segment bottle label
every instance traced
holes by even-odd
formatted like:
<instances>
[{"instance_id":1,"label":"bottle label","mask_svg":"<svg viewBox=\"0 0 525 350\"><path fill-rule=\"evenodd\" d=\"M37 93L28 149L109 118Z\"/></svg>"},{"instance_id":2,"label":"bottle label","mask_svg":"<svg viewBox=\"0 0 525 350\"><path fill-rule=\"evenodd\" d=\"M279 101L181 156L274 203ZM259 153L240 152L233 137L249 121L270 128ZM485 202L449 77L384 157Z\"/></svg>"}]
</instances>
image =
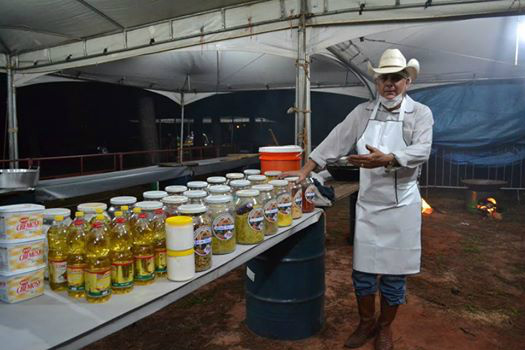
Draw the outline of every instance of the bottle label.
<instances>
[{"instance_id":1,"label":"bottle label","mask_svg":"<svg viewBox=\"0 0 525 350\"><path fill-rule=\"evenodd\" d=\"M254 208L256 209L252 209L248 215L248 222L250 226L253 230L257 231L261 231L263 230L264 222L264 212L263 208Z\"/></svg>"},{"instance_id":2,"label":"bottle label","mask_svg":"<svg viewBox=\"0 0 525 350\"><path fill-rule=\"evenodd\" d=\"M298 190L295 194L294 197L294 203L296 207L301 208L302 208L302 190Z\"/></svg>"},{"instance_id":3,"label":"bottle label","mask_svg":"<svg viewBox=\"0 0 525 350\"><path fill-rule=\"evenodd\" d=\"M94 298L100 298L111 294L111 272L110 268L105 270L100 270L94 271L86 270L85 277L85 291L87 296Z\"/></svg>"},{"instance_id":4,"label":"bottle label","mask_svg":"<svg viewBox=\"0 0 525 350\"><path fill-rule=\"evenodd\" d=\"M312 203L316 195L314 189L315 185L312 184L307 187L305 191L305 198L307 202Z\"/></svg>"},{"instance_id":5,"label":"bottle label","mask_svg":"<svg viewBox=\"0 0 525 350\"><path fill-rule=\"evenodd\" d=\"M85 280L84 281L85 265L83 264L81 265L67 265L67 274L68 290L74 292L81 291L85 290L84 286Z\"/></svg>"},{"instance_id":6,"label":"bottle label","mask_svg":"<svg viewBox=\"0 0 525 350\"><path fill-rule=\"evenodd\" d=\"M268 201L264 206L264 216L268 222L274 223L277 222L278 218L278 212L277 201L272 199L273 200Z\"/></svg>"},{"instance_id":7,"label":"bottle label","mask_svg":"<svg viewBox=\"0 0 525 350\"><path fill-rule=\"evenodd\" d=\"M146 256L135 256L135 280L140 281L148 281L154 279L155 275L154 276L155 266L154 255L150 255Z\"/></svg>"},{"instance_id":8,"label":"bottle label","mask_svg":"<svg viewBox=\"0 0 525 350\"><path fill-rule=\"evenodd\" d=\"M155 271L159 273L163 273L167 271L167 252L166 248L156 248L155 251Z\"/></svg>"},{"instance_id":9,"label":"bottle label","mask_svg":"<svg viewBox=\"0 0 525 350\"><path fill-rule=\"evenodd\" d=\"M113 261L111 268L111 286L116 289L121 288L127 288L133 285L134 273L134 267L133 260L129 260L127 261Z\"/></svg>"},{"instance_id":10,"label":"bottle label","mask_svg":"<svg viewBox=\"0 0 525 350\"><path fill-rule=\"evenodd\" d=\"M56 284L68 282L67 281L67 261L65 260L51 260L50 258L49 263L49 269L50 281L53 283L58 283Z\"/></svg>"},{"instance_id":11,"label":"bottle label","mask_svg":"<svg viewBox=\"0 0 525 350\"><path fill-rule=\"evenodd\" d=\"M204 256L211 254L212 250L211 241L212 243L212 236L211 227L206 225L202 225L195 230L194 237L195 237L194 246L195 252L197 255Z\"/></svg>"},{"instance_id":12,"label":"bottle label","mask_svg":"<svg viewBox=\"0 0 525 350\"><path fill-rule=\"evenodd\" d=\"M213 233L216 238L220 240L228 240L232 238L234 233L234 220L232 216L228 213L222 213L215 218L212 225Z\"/></svg>"},{"instance_id":13,"label":"bottle label","mask_svg":"<svg viewBox=\"0 0 525 350\"><path fill-rule=\"evenodd\" d=\"M281 214L288 215L291 213L291 209L292 201L291 196L287 193L278 196L277 200L277 204L278 208L281 213Z\"/></svg>"}]
</instances>

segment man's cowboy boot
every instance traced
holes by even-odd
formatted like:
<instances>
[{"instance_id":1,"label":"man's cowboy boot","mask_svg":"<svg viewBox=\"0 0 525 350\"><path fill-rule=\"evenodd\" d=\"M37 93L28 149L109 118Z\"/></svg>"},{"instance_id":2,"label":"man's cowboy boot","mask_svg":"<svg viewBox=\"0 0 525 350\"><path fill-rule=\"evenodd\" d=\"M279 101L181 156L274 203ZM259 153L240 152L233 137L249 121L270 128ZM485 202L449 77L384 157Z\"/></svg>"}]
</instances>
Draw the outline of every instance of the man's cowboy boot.
<instances>
[{"instance_id":1,"label":"man's cowboy boot","mask_svg":"<svg viewBox=\"0 0 525 350\"><path fill-rule=\"evenodd\" d=\"M352 348L356 348L360 347L365 344L366 341L373 336L375 327L375 293L370 295L362 296L357 296L358 312L359 312L360 320L359 324L357 328L350 336L345 343L345 347Z\"/></svg>"},{"instance_id":2,"label":"man's cowboy boot","mask_svg":"<svg viewBox=\"0 0 525 350\"><path fill-rule=\"evenodd\" d=\"M385 298L381 297L381 312L377 324L377 334L375 340L375 350L393 350L394 346L393 345L392 333L390 325L394 321L398 307L398 305L390 306Z\"/></svg>"}]
</instances>

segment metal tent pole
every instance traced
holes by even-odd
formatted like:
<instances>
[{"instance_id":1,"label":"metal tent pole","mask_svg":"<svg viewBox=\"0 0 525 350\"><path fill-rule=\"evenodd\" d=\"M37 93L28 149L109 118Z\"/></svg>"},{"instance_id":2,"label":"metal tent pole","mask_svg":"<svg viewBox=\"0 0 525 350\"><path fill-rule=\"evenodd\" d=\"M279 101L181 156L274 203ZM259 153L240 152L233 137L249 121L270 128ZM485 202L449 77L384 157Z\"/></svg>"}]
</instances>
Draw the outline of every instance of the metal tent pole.
<instances>
[{"instance_id":1,"label":"metal tent pole","mask_svg":"<svg viewBox=\"0 0 525 350\"><path fill-rule=\"evenodd\" d=\"M184 91L181 91L181 101L180 99L181 105L181 120L180 139L180 148L179 163L182 163L183 161L183 154L184 134Z\"/></svg>"},{"instance_id":2,"label":"metal tent pole","mask_svg":"<svg viewBox=\"0 0 525 350\"><path fill-rule=\"evenodd\" d=\"M9 159L14 160L18 159L18 145L17 134L18 130L17 126L16 103L16 88L14 82L14 72L12 68L12 58L8 56L7 73L7 102L8 106L7 110L8 114L8 133L9 155ZM13 161L15 162L10 162L10 167L11 169L19 167L18 161Z\"/></svg>"}]
</instances>

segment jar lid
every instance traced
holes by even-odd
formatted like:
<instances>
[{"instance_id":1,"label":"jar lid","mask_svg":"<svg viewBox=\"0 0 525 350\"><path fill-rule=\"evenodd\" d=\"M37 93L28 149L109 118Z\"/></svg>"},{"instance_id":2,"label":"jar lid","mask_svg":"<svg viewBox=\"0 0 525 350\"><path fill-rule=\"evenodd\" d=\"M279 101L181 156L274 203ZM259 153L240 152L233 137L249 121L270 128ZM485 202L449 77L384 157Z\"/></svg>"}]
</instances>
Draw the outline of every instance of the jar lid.
<instances>
[{"instance_id":1,"label":"jar lid","mask_svg":"<svg viewBox=\"0 0 525 350\"><path fill-rule=\"evenodd\" d=\"M288 181L286 180L273 180L268 182L270 183L268 184L272 184L271 185L280 187L282 186L286 186L288 185Z\"/></svg>"},{"instance_id":2,"label":"jar lid","mask_svg":"<svg viewBox=\"0 0 525 350\"><path fill-rule=\"evenodd\" d=\"M166 204L182 204L187 202L188 200L189 199L185 196L173 195L171 196L163 197L161 201Z\"/></svg>"},{"instance_id":3,"label":"jar lid","mask_svg":"<svg viewBox=\"0 0 525 350\"><path fill-rule=\"evenodd\" d=\"M137 202L135 205L135 207L139 208L142 210L152 210L161 209L163 206L161 202L157 201L143 201L141 202Z\"/></svg>"},{"instance_id":4,"label":"jar lid","mask_svg":"<svg viewBox=\"0 0 525 350\"><path fill-rule=\"evenodd\" d=\"M256 169L247 169L242 172L246 175L258 175L262 172L260 170Z\"/></svg>"},{"instance_id":5,"label":"jar lid","mask_svg":"<svg viewBox=\"0 0 525 350\"><path fill-rule=\"evenodd\" d=\"M235 193L239 197L255 197L259 196L260 193L259 190L253 189L249 189L247 190L241 190Z\"/></svg>"},{"instance_id":6,"label":"jar lid","mask_svg":"<svg viewBox=\"0 0 525 350\"><path fill-rule=\"evenodd\" d=\"M205 201L210 204L214 204L227 203L232 201L232 196L228 195L211 195L207 197L206 197Z\"/></svg>"},{"instance_id":7,"label":"jar lid","mask_svg":"<svg viewBox=\"0 0 525 350\"><path fill-rule=\"evenodd\" d=\"M267 179L265 175L249 175L247 178L248 180L253 181L265 181Z\"/></svg>"},{"instance_id":8,"label":"jar lid","mask_svg":"<svg viewBox=\"0 0 525 350\"><path fill-rule=\"evenodd\" d=\"M208 188L208 191L211 193L227 193L231 191L231 190L230 186L224 185L213 185Z\"/></svg>"},{"instance_id":9,"label":"jar lid","mask_svg":"<svg viewBox=\"0 0 525 350\"><path fill-rule=\"evenodd\" d=\"M113 205L126 205L133 204L137 202L137 198L133 196L121 196L117 197L114 197L110 199L110 203Z\"/></svg>"},{"instance_id":10,"label":"jar lid","mask_svg":"<svg viewBox=\"0 0 525 350\"><path fill-rule=\"evenodd\" d=\"M185 214L195 214L204 213L208 210L207 209L204 205L200 204L184 204L180 206L179 205L178 210L179 212Z\"/></svg>"},{"instance_id":11,"label":"jar lid","mask_svg":"<svg viewBox=\"0 0 525 350\"><path fill-rule=\"evenodd\" d=\"M272 191L274 186L270 184L258 184L260 185L256 185L252 186L252 189L255 189L264 192Z\"/></svg>"},{"instance_id":12,"label":"jar lid","mask_svg":"<svg viewBox=\"0 0 525 350\"><path fill-rule=\"evenodd\" d=\"M225 182L226 182L227 179L225 177L221 176L212 176L214 177L209 177L207 178L207 182L211 184L221 184Z\"/></svg>"},{"instance_id":13,"label":"jar lid","mask_svg":"<svg viewBox=\"0 0 525 350\"><path fill-rule=\"evenodd\" d=\"M77 208L78 211L82 211L86 213L95 213L97 208L98 209L102 209L103 211L107 210L107 204L103 203L96 202L93 202L89 203L83 203L78 205Z\"/></svg>"},{"instance_id":14,"label":"jar lid","mask_svg":"<svg viewBox=\"0 0 525 350\"><path fill-rule=\"evenodd\" d=\"M207 196L207 192L203 190L188 190L183 193L183 195L189 198L203 198Z\"/></svg>"},{"instance_id":15,"label":"jar lid","mask_svg":"<svg viewBox=\"0 0 525 350\"><path fill-rule=\"evenodd\" d=\"M143 193L143 198L146 199L160 199L167 196L168 194L167 192L163 191L147 191Z\"/></svg>"},{"instance_id":16,"label":"jar lid","mask_svg":"<svg viewBox=\"0 0 525 350\"><path fill-rule=\"evenodd\" d=\"M230 182L230 186L233 187L246 187L251 185L250 181L246 180L234 180Z\"/></svg>"},{"instance_id":17,"label":"jar lid","mask_svg":"<svg viewBox=\"0 0 525 350\"><path fill-rule=\"evenodd\" d=\"M166 225L171 226L181 226L192 225L192 218L188 216L173 216L166 219Z\"/></svg>"},{"instance_id":18,"label":"jar lid","mask_svg":"<svg viewBox=\"0 0 525 350\"><path fill-rule=\"evenodd\" d=\"M53 219L55 215L60 215L64 217L69 217L71 214L71 210L66 208L52 208L48 209L45 209L43 214L45 219Z\"/></svg>"},{"instance_id":19,"label":"jar lid","mask_svg":"<svg viewBox=\"0 0 525 350\"><path fill-rule=\"evenodd\" d=\"M240 173L228 173L225 175L227 179L242 179L244 178L244 174Z\"/></svg>"},{"instance_id":20,"label":"jar lid","mask_svg":"<svg viewBox=\"0 0 525 350\"><path fill-rule=\"evenodd\" d=\"M182 185L173 185L165 187L165 191L166 191L169 193L181 193L185 191L187 191L187 187Z\"/></svg>"},{"instance_id":21,"label":"jar lid","mask_svg":"<svg viewBox=\"0 0 525 350\"><path fill-rule=\"evenodd\" d=\"M282 174L282 171L276 170L269 170L271 171L266 171L264 174L267 176L278 176Z\"/></svg>"},{"instance_id":22,"label":"jar lid","mask_svg":"<svg viewBox=\"0 0 525 350\"><path fill-rule=\"evenodd\" d=\"M208 183L204 181L191 181L187 183L187 187L190 188L206 188L208 185Z\"/></svg>"},{"instance_id":23,"label":"jar lid","mask_svg":"<svg viewBox=\"0 0 525 350\"><path fill-rule=\"evenodd\" d=\"M300 179L298 178L300 177L294 176L290 177L287 177L284 179L290 182L296 182Z\"/></svg>"},{"instance_id":24,"label":"jar lid","mask_svg":"<svg viewBox=\"0 0 525 350\"><path fill-rule=\"evenodd\" d=\"M22 212L38 211L42 211L46 208L42 205L28 203L26 204L19 204L0 206L0 213Z\"/></svg>"}]
</instances>

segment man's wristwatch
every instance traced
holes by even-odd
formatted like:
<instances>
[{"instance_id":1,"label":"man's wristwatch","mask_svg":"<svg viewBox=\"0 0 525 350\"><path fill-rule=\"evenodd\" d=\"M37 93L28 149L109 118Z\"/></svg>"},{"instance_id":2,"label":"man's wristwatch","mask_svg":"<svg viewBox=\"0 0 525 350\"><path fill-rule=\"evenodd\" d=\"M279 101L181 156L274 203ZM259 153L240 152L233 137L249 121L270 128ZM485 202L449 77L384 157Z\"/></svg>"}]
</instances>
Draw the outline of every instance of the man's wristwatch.
<instances>
[{"instance_id":1,"label":"man's wristwatch","mask_svg":"<svg viewBox=\"0 0 525 350\"><path fill-rule=\"evenodd\" d=\"M390 171L398 165L398 163L393 153L389 154L392 155L392 158L385 167L385 168Z\"/></svg>"}]
</instances>

